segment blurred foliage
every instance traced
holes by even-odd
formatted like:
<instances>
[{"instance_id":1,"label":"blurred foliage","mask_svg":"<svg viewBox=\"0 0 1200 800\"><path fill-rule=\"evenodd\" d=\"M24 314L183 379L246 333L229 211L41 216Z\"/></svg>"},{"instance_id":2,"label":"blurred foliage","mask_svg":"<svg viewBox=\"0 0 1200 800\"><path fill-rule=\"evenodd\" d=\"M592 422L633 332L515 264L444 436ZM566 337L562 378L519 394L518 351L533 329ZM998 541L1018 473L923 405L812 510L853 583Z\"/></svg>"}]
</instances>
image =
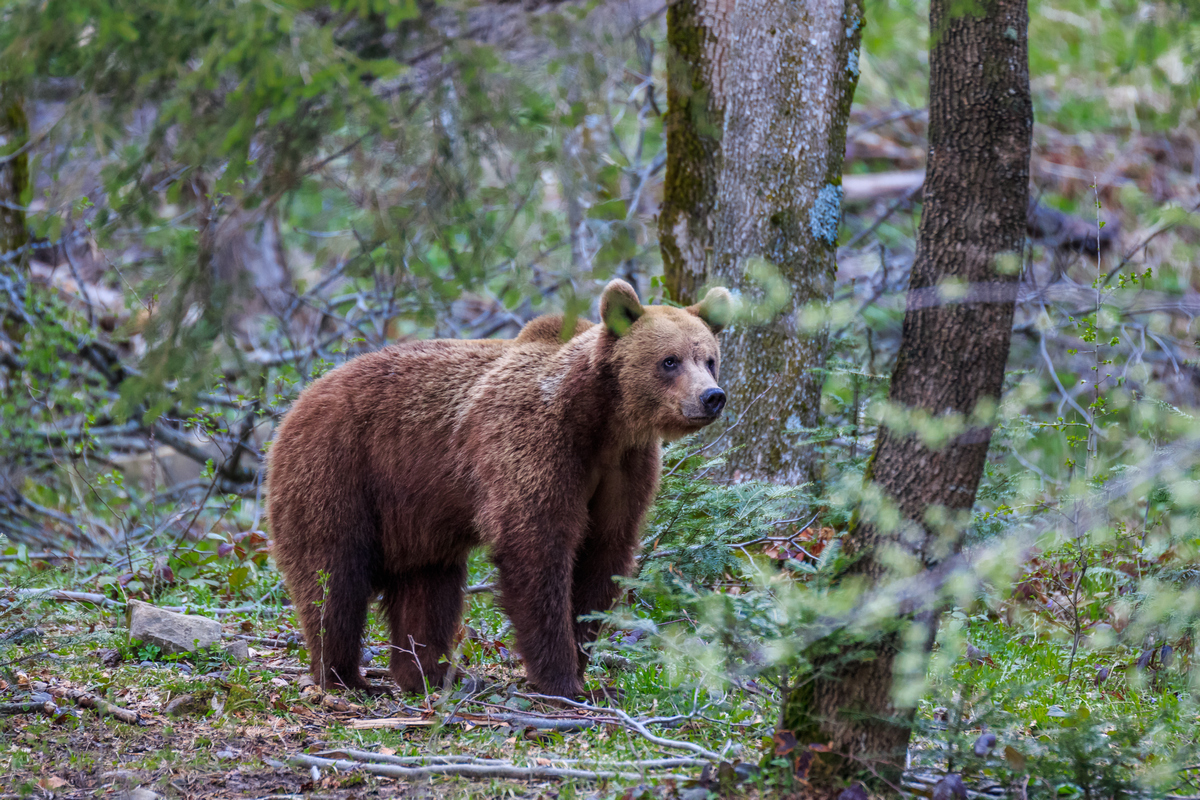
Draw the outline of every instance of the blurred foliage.
<instances>
[{"instance_id":1,"label":"blurred foliage","mask_svg":"<svg viewBox=\"0 0 1200 800\"><path fill-rule=\"evenodd\" d=\"M1182 123L1195 124L1200 87L1200 10L1193 0L1154 2L1134 0L1033 0L1030 4L1029 53L1037 121L1069 132L1117 128L1151 132L1169 130ZM856 102L876 107L923 107L928 85L928 0L867 0L863 46L865 56Z\"/></svg>"}]
</instances>

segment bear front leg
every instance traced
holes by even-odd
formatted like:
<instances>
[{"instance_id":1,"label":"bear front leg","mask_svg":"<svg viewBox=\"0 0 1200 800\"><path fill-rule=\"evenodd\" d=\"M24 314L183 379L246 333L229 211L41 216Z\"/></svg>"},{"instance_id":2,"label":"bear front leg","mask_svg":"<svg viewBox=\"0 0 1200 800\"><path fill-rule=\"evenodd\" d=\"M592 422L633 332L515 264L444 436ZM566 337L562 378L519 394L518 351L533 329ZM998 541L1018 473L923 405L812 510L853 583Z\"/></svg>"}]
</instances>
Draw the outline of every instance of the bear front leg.
<instances>
[{"instance_id":1,"label":"bear front leg","mask_svg":"<svg viewBox=\"0 0 1200 800\"><path fill-rule=\"evenodd\" d=\"M421 693L439 688L443 684L449 667L441 658L449 654L454 637L460 625L467 566L465 561L449 565L429 566L404 573L392 580L384 593L383 602L392 629L390 669L393 679L402 690L411 693Z\"/></svg>"},{"instance_id":2,"label":"bear front leg","mask_svg":"<svg viewBox=\"0 0 1200 800\"><path fill-rule=\"evenodd\" d=\"M591 534L580 550L576 559L572 597L574 643L578 654L578 677L583 681L590 655L586 646L594 642L601 623L594 620L581 620L580 617L609 610L621 591L613 576L630 574L633 564L634 536L606 534L602 532Z\"/></svg>"},{"instance_id":3,"label":"bear front leg","mask_svg":"<svg viewBox=\"0 0 1200 800\"><path fill-rule=\"evenodd\" d=\"M583 695L583 685L578 674L578 653L575 645L571 617L571 587L574 553L561 545L561 535L547 534L535 542L526 539L517 545L497 546L492 555L498 569L501 604L513 623L520 652L525 663L528 678L542 694L573 698Z\"/></svg>"},{"instance_id":4,"label":"bear front leg","mask_svg":"<svg viewBox=\"0 0 1200 800\"><path fill-rule=\"evenodd\" d=\"M590 655L586 647L595 640L600 624L595 621L581 621L578 617L609 610L621 591L613 577L633 574L635 554L639 545L642 518L654 495L659 469L658 449L656 445L650 448L630 451L622 458L619 469L607 473L600 482L591 501L588 534L578 552L575 563L572 602L575 642L579 654L579 675L582 682Z\"/></svg>"}]
</instances>

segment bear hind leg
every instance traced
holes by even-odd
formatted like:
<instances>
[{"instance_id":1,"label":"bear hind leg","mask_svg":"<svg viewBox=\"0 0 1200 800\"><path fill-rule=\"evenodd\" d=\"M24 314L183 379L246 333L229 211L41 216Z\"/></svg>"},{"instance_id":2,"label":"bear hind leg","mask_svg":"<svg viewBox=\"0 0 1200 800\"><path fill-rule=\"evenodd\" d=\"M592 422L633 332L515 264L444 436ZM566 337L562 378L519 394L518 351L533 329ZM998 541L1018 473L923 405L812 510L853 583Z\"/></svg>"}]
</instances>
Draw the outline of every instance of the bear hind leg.
<instances>
[{"instance_id":1,"label":"bear hind leg","mask_svg":"<svg viewBox=\"0 0 1200 800\"><path fill-rule=\"evenodd\" d=\"M390 671L395 682L405 692L422 694L442 686L450 666L442 660L449 654L460 623L467 568L464 560L450 565L428 566L401 574L391 581L384 593L383 602L391 627L391 650Z\"/></svg>"},{"instance_id":2,"label":"bear hind leg","mask_svg":"<svg viewBox=\"0 0 1200 800\"><path fill-rule=\"evenodd\" d=\"M340 685L353 690L370 690L360 671L362 660L362 639L372 592L369 577L365 565L356 570L353 565L341 563L326 571L319 571L305 582L304 592L291 591L300 617L310 655L310 669L313 676L324 689Z\"/></svg>"}]
</instances>

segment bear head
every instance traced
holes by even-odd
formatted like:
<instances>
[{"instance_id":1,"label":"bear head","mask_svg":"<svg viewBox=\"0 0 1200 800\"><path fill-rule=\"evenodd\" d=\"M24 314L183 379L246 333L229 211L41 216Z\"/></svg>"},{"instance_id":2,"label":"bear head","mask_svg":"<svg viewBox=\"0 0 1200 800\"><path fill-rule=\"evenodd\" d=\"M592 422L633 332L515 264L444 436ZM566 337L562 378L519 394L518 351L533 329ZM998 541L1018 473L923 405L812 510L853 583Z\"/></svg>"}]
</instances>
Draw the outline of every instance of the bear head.
<instances>
[{"instance_id":1,"label":"bear head","mask_svg":"<svg viewBox=\"0 0 1200 800\"><path fill-rule=\"evenodd\" d=\"M718 418L725 404L725 394L718 385L720 357L716 334L732 321L734 306L730 293L724 288L711 288L702 301L690 307L642 306L632 286L618 279L610 282L602 295L600 311L606 335L612 338L611 361L615 369L625 420L636 420L643 432L669 440L698 431Z\"/></svg>"}]
</instances>

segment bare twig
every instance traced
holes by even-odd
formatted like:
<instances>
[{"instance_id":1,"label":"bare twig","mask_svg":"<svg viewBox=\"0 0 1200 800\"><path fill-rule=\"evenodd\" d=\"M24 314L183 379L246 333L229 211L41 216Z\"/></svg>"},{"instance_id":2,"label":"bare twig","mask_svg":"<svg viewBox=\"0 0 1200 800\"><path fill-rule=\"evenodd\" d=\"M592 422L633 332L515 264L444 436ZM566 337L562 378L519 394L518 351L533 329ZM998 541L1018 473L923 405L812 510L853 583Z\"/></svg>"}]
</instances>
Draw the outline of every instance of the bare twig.
<instances>
[{"instance_id":1,"label":"bare twig","mask_svg":"<svg viewBox=\"0 0 1200 800\"><path fill-rule=\"evenodd\" d=\"M720 761L723 756L694 743L657 736L649 731L645 725L619 709L601 707L560 697L532 694L522 696L529 698L557 703L562 703L573 707L615 716L621 720L624 725L653 743L663 747L688 751L714 761Z\"/></svg>"}]
</instances>

